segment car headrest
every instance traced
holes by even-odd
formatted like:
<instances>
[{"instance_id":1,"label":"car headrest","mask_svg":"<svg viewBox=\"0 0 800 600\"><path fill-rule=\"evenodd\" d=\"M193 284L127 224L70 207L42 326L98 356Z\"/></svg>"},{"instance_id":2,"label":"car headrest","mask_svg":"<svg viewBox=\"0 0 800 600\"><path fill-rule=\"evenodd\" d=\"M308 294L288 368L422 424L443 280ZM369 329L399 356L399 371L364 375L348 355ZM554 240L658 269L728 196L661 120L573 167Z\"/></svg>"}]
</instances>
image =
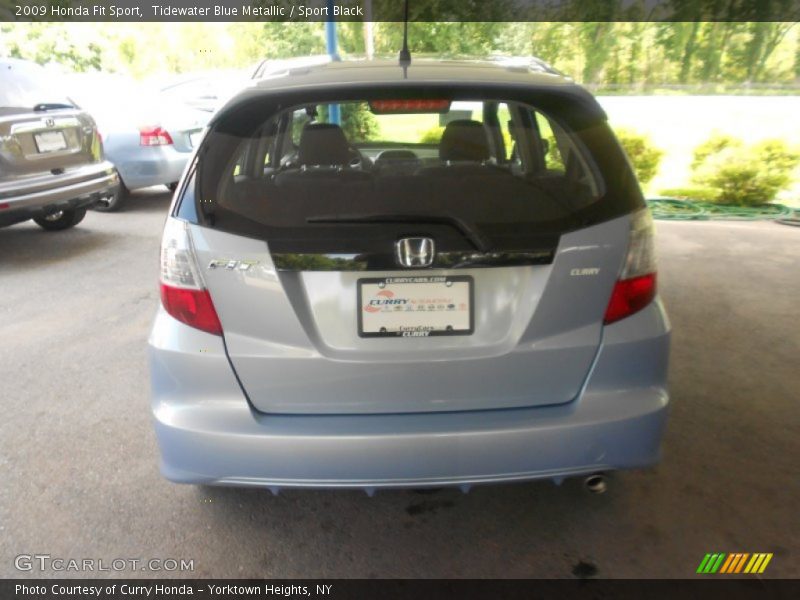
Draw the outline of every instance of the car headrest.
<instances>
[{"instance_id":1,"label":"car headrest","mask_svg":"<svg viewBox=\"0 0 800 600\"><path fill-rule=\"evenodd\" d=\"M347 165L350 161L350 154L349 145L342 129L338 125L329 123L309 123L304 128L301 135L298 151L298 161L300 165Z\"/></svg>"},{"instance_id":2,"label":"car headrest","mask_svg":"<svg viewBox=\"0 0 800 600\"><path fill-rule=\"evenodd\" d=\"M490 149L487 135L482 123L477 121L463 119L465 120L455 120L448 123L443 133L439 147L439 156L441 160L454 161L473 161L480 162L490 158Z\"/></svg>"}]
</instances>

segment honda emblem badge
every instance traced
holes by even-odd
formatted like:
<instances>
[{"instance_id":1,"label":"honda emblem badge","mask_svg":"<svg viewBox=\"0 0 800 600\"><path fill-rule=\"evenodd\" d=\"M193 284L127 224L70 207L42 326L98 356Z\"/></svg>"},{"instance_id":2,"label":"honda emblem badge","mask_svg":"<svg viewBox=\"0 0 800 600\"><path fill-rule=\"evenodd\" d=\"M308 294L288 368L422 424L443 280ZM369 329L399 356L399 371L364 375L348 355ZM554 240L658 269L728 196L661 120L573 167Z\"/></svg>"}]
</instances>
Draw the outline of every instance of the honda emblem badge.
<instances>
[{"instance_id":1,"label":"honda emblem badge","mask_svg":"<svg viewBox=\"0 0 800 600\"><path fill-rule=\"evenodd\" d=\"M433 262L435 255L435 248L433 239L425 237L411 237L401 239L396 242L396 257L398 262L401 266L409 268L418 267L429 267Z\"/></svg>"}]
</instances>

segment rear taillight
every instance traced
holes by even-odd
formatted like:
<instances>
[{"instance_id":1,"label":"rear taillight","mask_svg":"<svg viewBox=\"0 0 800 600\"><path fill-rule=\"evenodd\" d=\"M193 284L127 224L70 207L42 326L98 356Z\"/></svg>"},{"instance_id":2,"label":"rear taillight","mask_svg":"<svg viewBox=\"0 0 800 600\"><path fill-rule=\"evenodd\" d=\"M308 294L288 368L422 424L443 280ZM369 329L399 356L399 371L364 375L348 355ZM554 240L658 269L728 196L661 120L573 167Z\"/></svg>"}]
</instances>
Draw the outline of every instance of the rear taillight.
<instances>
[{"instance_id":1,"label":"rear taillight","mask_svg":"<svg viewBox=\"0 0 800 600\"><path fill-rule=\"evenodd\" d=\"M153 146L170 145L174 143L169 133L160 126L156 126L154 127L143 127L139 129L140 135L140 146Z\"/></svg>"},{"instance_id":2,"label":"rear taillight","mask_svg":"<svg viewBox=\"0 0 800 600\"><path fill-rule=\"evenodd\" d=\"M624 267L614 287L604 318L604 324L613 323L631 315L646 307L656 296L656 270L652 218L649 210L645 209L632 215L629 245Z\"/></svg>"},{"instance_id":3,"label":"rear taillight","mask_svg":"<svg viewBox=\"0 0 800 600\"><path fill-rule=\"evenodd\" d=\"M160 294L163 307L174 318L190 326L212 334L222 335L222 327L208 291L204 285L193 253L190 236L183 221L169 218L165 227L161 250Z\"/></svg>"},{"instance_id":4,"label":"rear taillight","mask_svg":"<svg viewBox=\"0 0 800 600\"><path fill-rule=\"evenodd\" d=\"M166 311L176 319L188 325L212 334L221 335L222 329L210 296L207 290L195 290L178 288L161 283L161 301Z\"/></svg>"}]
</instances>

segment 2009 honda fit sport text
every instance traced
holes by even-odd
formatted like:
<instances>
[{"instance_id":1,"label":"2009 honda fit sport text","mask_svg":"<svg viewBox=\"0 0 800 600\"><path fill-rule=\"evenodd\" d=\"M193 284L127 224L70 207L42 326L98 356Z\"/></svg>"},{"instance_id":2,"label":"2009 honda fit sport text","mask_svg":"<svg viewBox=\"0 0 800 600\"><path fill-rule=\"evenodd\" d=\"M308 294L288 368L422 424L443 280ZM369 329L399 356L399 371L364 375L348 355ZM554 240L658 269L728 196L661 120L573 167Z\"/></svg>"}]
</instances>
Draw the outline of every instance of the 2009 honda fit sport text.
<instances>
[{"instance_id":1,"label":"2009 honda fit sport text","mask_svg":"<svg viewBox=\"0 0 800 600\"><path fill-rule=\"evenodd\" d=\"M161 303L150 338L152 405L164 476L177 482L271 487L426 487L565 477L652 465L657 461L668 407L666 380L670 328L657 294L651 223L636 178L591 94L554 72L486 63L416 62L406 70L389 62L335 63L276 74L239 93L216 115L183 178L166 223L161 252Z\"/></svg>"}]
</instances>

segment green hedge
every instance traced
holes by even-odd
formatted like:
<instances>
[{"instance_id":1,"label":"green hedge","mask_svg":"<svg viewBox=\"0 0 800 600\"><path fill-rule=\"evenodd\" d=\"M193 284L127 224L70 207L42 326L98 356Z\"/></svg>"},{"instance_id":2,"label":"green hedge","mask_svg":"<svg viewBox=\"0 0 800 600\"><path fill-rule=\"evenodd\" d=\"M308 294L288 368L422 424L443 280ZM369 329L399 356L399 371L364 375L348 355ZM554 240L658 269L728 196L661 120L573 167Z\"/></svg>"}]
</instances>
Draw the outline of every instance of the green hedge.
<instances>
[{"instance_id":1,"label":"green hedge","mask_svg":"<svg viewBox=\"0 0 800 600\"><path fill-rule=\"evenodd\" d=\"M781 191L786 189L793 183L793 173L800 161L800 154L781 140L765 140L746 147L741 141L729 136L716 134L695 149L693 164L693 180L699 187L688 189L693 193L686 198L708 200L723 204L742 206L758 206L772 202ZM662 194L667 195L668 190L664 190Z\"/></svg>"},{"instance_id":2,"label":"green hedge","mask_svg":"<svg viewBox=\"0 0 800 600\"><path fill-rule=\"evenodd\" d=\"M647 135L625 128L616 130L617 138L628 156L638 179L642 186L646 186L656 175L664 152L655 146Z\"/></svg>"}]
</instances>

